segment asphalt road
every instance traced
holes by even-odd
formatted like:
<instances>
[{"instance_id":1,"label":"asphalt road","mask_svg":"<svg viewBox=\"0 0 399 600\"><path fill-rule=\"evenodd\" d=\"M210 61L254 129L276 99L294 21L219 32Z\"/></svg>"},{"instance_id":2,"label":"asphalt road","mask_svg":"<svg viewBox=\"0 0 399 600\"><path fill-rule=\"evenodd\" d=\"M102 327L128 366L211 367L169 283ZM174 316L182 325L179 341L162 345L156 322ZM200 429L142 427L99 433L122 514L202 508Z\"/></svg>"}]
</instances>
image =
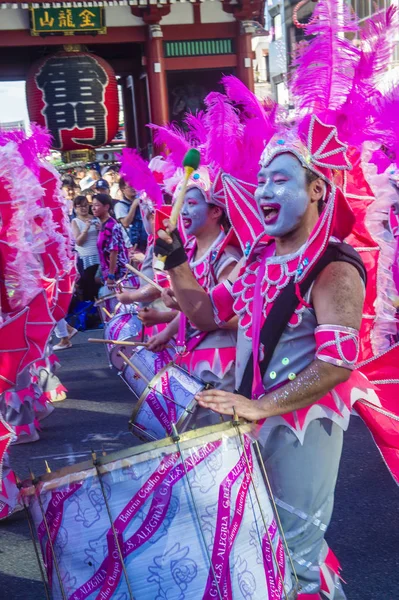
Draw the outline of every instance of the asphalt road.
<instances>
[{"instance_id":1,"label":"asphalt road","mask_svg":"<svg viewBox=\"0 0 399 600\"><path fill-rule=\"evenodd\" d=\"M369 434L359 418L353 418L345 439L343 458L337 488L334 515L327 537L330 545L341 561L348 600L399 600L399 524L398 491L386 468ZM62 382L68 389L68 400L56 404L56 409L43 423L40 442L12 447L11 456L13 467L21 478L28 476L29 466L38 476L45 471L45 458L53 471L65 465L81 462L89 458L92 449L109 453L134 445L135 440L126 428L132 406L131 393L115 373L108 368L104 347L87 343L87 337L102 337L102 331L78 334L73 341L73 348L59 354L62 364L60 375ZM0 600L44 600L45 596L27 522L23 513L17 513L10 521L0 523Z\"/></svg>"}]
</instances>

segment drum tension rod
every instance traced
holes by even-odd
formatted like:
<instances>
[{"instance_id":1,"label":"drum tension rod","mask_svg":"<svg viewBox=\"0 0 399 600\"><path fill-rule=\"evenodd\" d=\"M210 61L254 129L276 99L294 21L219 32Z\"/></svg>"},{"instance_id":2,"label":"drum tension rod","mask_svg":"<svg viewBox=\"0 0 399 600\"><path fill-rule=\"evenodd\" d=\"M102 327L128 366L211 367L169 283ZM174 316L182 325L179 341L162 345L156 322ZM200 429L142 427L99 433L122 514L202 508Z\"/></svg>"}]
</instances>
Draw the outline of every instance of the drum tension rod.
<instances>
[{"instance_id":1,"label":"drum tension rod","mask_svg":"<svg viewBox=\"0 0 399 600\"><path fill-rule=\"evenodd\" d=\"M101 477L101 473L99 468L100 462L98 461L96 452L92 449L91 451L92 461L96 471L104 501L110 522L112 531L113 533L114 539L121 563L121 565L125 578L130 599L131 600L135 600L132 591L126 567L124 560L123 553L119 543L118 534L115 528L110 507L108 501L105 491L103 482ZM104 450L103 453L104 456Z\"/></svg>"},{"instance_id":2,"label":"drum tension rod","mask_svg":"<svg viewBox=\"0 0 399 600\"><path fill-rule=\"evenodd\" d=\"M251 481L255 496L258 507L260 511L261 516L265 530L270 546L273 558L276 565L281 584L283 588L285 600L289 600L288 594L286 588L285 582L283 577L281 571L274 548L273 543L268 530L268 525L261 504L256 485L255 484L252 472L251 473L249 462L240 428L240 422L234 406L233 407L233 420L232 422L238 434L241 446L250 475Z\"/></svg>"},{"instance_id":3,"label":"drum tension rod","mask_svg":"<svg viewBox=\"0 0 399 600\"><path fill-rule=\"evenodd\" d=\"M59 582L61 595L63 600L67 600L67 595L65 591L57 557L54 548L53 542L50 531L46 516L46 513L43 506L40 494L40 490L38 487L40 481L34 474L31 468L29 466L30 475L32 483L35 489L39 507L43 520L45 527L49 545L57 576Z\"/></svg>"},{"instance_id":4,"label":"drum tension rod","mask_svg":"<svg viewBox=\"0 0 399 600\"><path fill-rule=\"evenodd\" d=\"M33 545L36 558L38 563L43 585L45 592L46 600L51 600L49 591L48 586L48 582L45 575L40 555L38 550L35 536L34 531L34 527L32 523L32 518L30 514L29 510L26 504L24 495L22 494L23 485L20 479L15 475L16 479L17 487L20 491L25 514L27 519L28 524L31 538Z\"/></svg>"},{"instance_id":5,"label":"drum tension rod","mask_svg":"<svg viewBox=\"0 0 399 600\"><path fill-rule=\"evenodd\" d=\"M222 596L212 561L209 550L202 527L199 513L192 488L189 478L185 462L183 456L180 444L180 436L177 431L176 425L175 423L171 423L172 434L171 437L174 443L176 444L184 471L191 498L196 516L202 539L212 573L214 581L216 585L219 600L223 600L223 596Z\"/></svg>"}]
</instances>

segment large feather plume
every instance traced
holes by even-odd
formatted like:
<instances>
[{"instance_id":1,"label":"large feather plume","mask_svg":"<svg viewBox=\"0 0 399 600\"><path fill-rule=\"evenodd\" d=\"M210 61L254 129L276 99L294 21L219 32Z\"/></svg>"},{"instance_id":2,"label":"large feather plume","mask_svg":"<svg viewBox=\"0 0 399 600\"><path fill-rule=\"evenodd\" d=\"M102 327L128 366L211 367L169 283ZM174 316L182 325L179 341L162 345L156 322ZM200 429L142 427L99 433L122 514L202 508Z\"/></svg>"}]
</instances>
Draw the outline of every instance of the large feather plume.
<instances>
[{"instance_id":1,"label":"large feather plume","mask_svg":"<svg viewBox=\"0 0 399 600\"><path fill-rule=\"evenodd\" d=\"M189 141L183 132L172 124L168 124L163 126L154 125L149 123L148 127L154 132L154 140L157 145L166 147L170 154L170 159L177 165L182 165L184 157L190 147Z\"/></svg>"},{"instance_id":2,"label":"large feather plume","mask_svg":"<svg viewBox=\"0 0 399 600\"><path fill-rule=\"evenodd\" d=\"M315 36L294 60L294 69L290 81L290 90L295 99L295 103L298 110L315 113L321 118L326 120L329 113L334 112L344 104L352 85L354 71L359 59L359 52L355 45L345 37L344 33L357 31L358 27L355 17L351 14L348 6L341 0L319 0L314 11L312 20L306 28L306 34Z\"/></svg>"},{"instance_id":3,"label":"large feather plume","mask_svg":"<svg viewBox=\"0 0 399 600\"><path fill-rule=\"evenodd\" d=\"M189 113L186 115L184 120L188 130L191 142L193 146L198 146L205 145L207 140L208 132L206 125L205 114L203 111L199 111L195 114Z\"/></svg>"},{"instance_id":4,"label":"large feather plume","mask_svg":"<svg viewBox=\"0 0 399 600\"><path fill-rule=\"evenodd\" d=\"M238 178L244 178L251 183L255 182L258 169L258 160L265 146L273 136L277 129L276 120L276 114L277 104L273 101L262 104L256 96L245 85L245 84L233 76L225 76L222 80L228 99L239 109L243 128L242 146L241 159L235 174Z\"/></svg>"},{"instance_id":5,"label":"large feather plume","mask_svg":"<svg viewBox=\"0 0 399 600\"><path fill-rule=\"evenodd\" d=\"M120 156L121 164L121 170L124 174L128 182L139 192L145 191L148 196L156 206L160 206L163 202L162 192L155 175L150 169L147 162L143 159L135 149L125 148Z\"/></svg>"},{"instance_id":6,"label":"large feather plume","mask_svg":"<svg viewBox=\"0 0 399 600\"><path fill-rule=\"evenodd\" d=\"M206 126L212 133L208 137L205 149L205 163L209 165L213 163L215 167L219 167L226 172L233 174L239 163L243 131L243 127L240 121L239 114L235 107L231 104L226 96L217 92L211 92L205 99L205 104L207 108L206 117Z\"/></svg>"},{"instance_id":7,"label":"large feather plume","mask_svg":"<svg viewBox=\"0 0 399 600\"><path fill-rule=\"evenodd\" d=\"M230 75L223 77L221 82L230 101L233 102L240 107L241 111L248 117L257 118L262 121L265 117L265 111L263 106L259 100L248 88L243 82L234 76Z\"/></svg>"},{"instance_id":8,"label":"large feather plume","mask_svg":"<svg viewBox=\"0 0 399 600\"><path fill-rule=\"evenodd\" d=\"M395 27L397 30L397 8L392 5L387 10L379 14L372 19L368 19L362 32L360 55L360 59L355 72L354 84L358 86L365 86L372 88L382 74L386 73L387 67L391 62L395 43L394 34Z\"/></svg>"},{"instance_id":9,"label":"large feather plume","mask_svg":"<svg viewBox=\"0 0 399 600\"><path fill-rule=\"evenodd\" d=\"M397 9L392 5L388 10L369 20L363 29L360 50L360 57L355 70L351 89L344 105L341 110L337 124L340 131L341 138L352 145L360 146L365 140L373 139L374 123L377 118L376 110L380 93L376 85L379 79L386 71L386 67L392 59L394 47L394 38L393 34L397 19Z\"/></svg>"},{"instance_id":10,"label":"large feather plume","mask_svg":"<svg viewBox=\"0 0 399 600\"><path fill-rule=\"evenodd\" d=\"M0 130L0 147L10 142L17 143L18 149L24 160L25 165L36 173L41 168L37 158L45 158L49 153L51 145L51 135L48 130L34 123L31 123L31 132L28 137L24 131L18 131L14 130L10 131L6 131Z\"/></svg>"},{"instance_id":11,"label":"large feather plume","mask_svg":"<svg viewBox=\"0 0 399 600\"><path fill-rule=\"evenodd\" d=\"M382 146L381 150L375 153L371 162L377 163L378 172L382 172L394 162L399 169L399 85L396 85L375 100L376 116L373 124L374 128L372 139L379 142Z\"/></svg>"}]
</instances>

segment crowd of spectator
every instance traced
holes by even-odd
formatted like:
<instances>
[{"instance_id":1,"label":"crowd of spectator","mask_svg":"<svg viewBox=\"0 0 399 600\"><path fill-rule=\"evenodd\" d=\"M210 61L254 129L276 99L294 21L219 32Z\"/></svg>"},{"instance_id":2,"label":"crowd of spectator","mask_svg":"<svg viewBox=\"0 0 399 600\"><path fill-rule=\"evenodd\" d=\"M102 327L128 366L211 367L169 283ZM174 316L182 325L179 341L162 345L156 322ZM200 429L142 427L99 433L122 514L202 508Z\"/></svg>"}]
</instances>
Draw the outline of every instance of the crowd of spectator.
<instances>
[{"instance_id":1,"label":"crowd of spectator","mask_svg":"<svg viewBox=\"0 0 399 600\"><path fill-rule=\"evenodd\" d=\"M62 190L69 203L69 211L77 258L77 263L80 276L76 288L76 297L79 301L91 303L97 297L100 288L105 286L111 291L116 283L125 273L125 264L130 260L134 260L135 256L144 253L147 242L147 236L142 220L137 193L119 173L117 166L109 165L101 169L80 167L75 169L73 173L63 176ZM66 323L63 319L57 326L56 333L60 339L55 349L60 350L72 347L71 338L76 331L75 327L67 330Z\"/></svg>"}]
</instances>

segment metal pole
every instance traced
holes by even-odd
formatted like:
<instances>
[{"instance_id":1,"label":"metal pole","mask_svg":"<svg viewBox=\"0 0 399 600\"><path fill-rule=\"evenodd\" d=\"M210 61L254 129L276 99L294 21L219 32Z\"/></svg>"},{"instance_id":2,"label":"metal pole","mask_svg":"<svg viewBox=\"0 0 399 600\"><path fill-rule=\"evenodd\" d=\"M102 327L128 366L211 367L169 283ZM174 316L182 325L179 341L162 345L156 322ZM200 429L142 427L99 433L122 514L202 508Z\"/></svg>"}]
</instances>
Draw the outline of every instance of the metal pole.
<instances>
[{"instance_id":1,"label":"metal pole","mask_svg":"<svg viewBox=\"0 0 399 600\"><path fill-rule=\"evenodd\" d=\"M266 482L270 499L272 503L274 512L277 522L280 534L283 540L283 541L295 580L297 587L299 586L299 583L295 567L288 546L278 511L274 498L272 491L271 486L266 470L260 450L258 441L254 441L254 445L256 449L261 468Z\"/></svg>"}]
</instances>

